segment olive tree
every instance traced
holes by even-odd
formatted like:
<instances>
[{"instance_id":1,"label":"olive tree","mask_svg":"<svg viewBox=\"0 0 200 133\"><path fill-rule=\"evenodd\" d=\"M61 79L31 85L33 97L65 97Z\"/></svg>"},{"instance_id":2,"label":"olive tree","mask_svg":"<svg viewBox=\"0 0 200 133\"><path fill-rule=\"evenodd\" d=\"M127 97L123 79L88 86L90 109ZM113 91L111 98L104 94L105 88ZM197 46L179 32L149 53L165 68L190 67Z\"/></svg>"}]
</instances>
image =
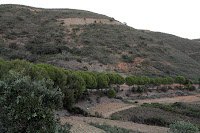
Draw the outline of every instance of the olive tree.
<instances>
[{"instance_id":1,"label":"olive tree","mask_svg":"<svg viewBox=\"0 0 200 133\"><path fill-rule=\"evenodd\" d=\"M36 81L31 80L30 77L24 76L23 73L16 73L12 71L9 76L0 82L0 98L1 96L0 105L0 132L9 133L19 133L17 132L23 133L27 132L32 133L38 132L51 133L59 132L64 133L69 133L69 126L65 127L59 124L59 121L56 120L54 114L53 110L60 108L62 105L62 94L59 88L53 88L53 83L49 81L44 80Z\"/></svg>"}]
</instances>

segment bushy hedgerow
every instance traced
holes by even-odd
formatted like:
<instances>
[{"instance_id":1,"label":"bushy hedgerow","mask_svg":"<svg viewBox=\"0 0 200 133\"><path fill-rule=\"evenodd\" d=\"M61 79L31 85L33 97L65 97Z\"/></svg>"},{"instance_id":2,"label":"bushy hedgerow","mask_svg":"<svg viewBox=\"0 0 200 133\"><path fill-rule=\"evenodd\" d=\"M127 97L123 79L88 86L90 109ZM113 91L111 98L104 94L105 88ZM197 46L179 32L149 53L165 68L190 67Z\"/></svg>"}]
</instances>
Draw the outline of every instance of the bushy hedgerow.
<instances>
[{"instance_id":1,"label":"bushy hedgerow","mask_svg":"<svg viewBox=\"0 0 200 133\"><path fill-rule=\"evenodd\" d=\"M38 132L48 133L63 132L68 133L70 126L68 125L64 126L60 125L58 120L55 119L53 110L57 109L62 107L62 94L57 87L57 89L53 89L53 83L49 81L43 80L38 81L34 81L20 73L18 73L11 71L8 77L0 82L0 111L0 132L11 133Z\"/></svg>"}]
</instances>

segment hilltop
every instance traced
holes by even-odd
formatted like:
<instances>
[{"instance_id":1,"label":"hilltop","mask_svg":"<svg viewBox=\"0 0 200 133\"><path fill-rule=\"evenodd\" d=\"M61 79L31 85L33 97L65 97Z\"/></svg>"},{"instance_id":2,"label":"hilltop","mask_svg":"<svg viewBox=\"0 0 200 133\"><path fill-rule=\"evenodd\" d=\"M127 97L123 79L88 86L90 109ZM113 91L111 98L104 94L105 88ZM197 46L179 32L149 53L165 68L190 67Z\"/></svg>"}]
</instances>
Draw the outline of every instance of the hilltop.
<instances>
[{"instance_id":1,"label":"hilltop","mask_svg":"<svg viewBox=\"0 0 200 133\"><path fill-rule=\"evenodd\" d=\"M70 9L44 9L18 5L0 5L0 56L7 60L16 59L24 59L31 62L44 62L67 69L86 71L111 72L116 72L125 75L129 75L134 74L138 76L143 75L151 77L160 77L181 75L193 80L199 78L200 72L200 42L197 40L191 40L182 38L168 34L150 31L138 30L121 23L113 18L103 15L87 11Z\"/></svg>"}]
</instances>

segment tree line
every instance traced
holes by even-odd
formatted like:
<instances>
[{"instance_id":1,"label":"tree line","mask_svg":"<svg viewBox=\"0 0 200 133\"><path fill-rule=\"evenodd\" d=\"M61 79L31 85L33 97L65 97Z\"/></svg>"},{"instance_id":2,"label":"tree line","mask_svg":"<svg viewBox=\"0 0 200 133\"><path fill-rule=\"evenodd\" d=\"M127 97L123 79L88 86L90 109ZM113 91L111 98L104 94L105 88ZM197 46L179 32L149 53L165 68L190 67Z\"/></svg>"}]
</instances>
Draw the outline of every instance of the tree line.
<instances>
[{"instance_id":1,"label":"tree line","mask_svg":"<svg viewBox=\"0 0 200 133\"><path fill-rule=\"evenodd\" d=\"M161 84L165 85L169 84L169 85L173 84L174 80L170 77L162 78L150 78L146 76L136 77L138 76L128 76L125 78L119 74L109 73L104 73L102 72L98 73L86 71L79 71L67 70L44 63L40 63L36 64L28 62L24 60L16 60L6 61L0 58L0 99L1 97L0 106L1 106L0 111L0 128L2 132L34 132L39 131L43 132L43 130L50 132L53 131L68 132L69 124L64 127L59 124L59 122L54 119L53 110L64 107L65 109L72 110L74 103L80 100L85 98L88 93L87 89L95 89L100 90L102 89L113 88L120 85L125 84L129 86L147 86L145 87L155 86L159 87ZM185 77L181 76L176 76L175 81L181 85L189 81ZM116 91L113 89L108 89L108 95L113 98L116 94ZM43 121L43 126L41 129L41 121ZM8 112L11 111L12 113Z\"/></svg>"}]
</instances>

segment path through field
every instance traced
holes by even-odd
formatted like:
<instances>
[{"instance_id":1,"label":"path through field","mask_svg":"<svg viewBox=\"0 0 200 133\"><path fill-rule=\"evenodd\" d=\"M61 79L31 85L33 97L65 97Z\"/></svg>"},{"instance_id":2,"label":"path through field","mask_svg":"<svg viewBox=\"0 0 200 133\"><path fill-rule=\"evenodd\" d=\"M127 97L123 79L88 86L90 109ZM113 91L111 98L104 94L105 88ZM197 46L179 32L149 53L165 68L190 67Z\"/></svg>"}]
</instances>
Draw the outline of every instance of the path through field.
<instances>
[{"instance_id":1,"label":"path through field","mask_svg":"<svg viewBox=\"0 0 200 133\"><path fill-rule=\"evenodd\" d=\"M87 130L85 129L91 129L87 131L89 133L93 131L95 131L92 133L100 133L103 131L101 130L97 130L97 128L93 128L89 125L86 123L90 123L90 122L102 124L105 123L110 125L119 127L127 129L131 129L135 131L138 131L146 133L168 133L166 132L170 129L164 127L152 126L143 124L139 124L131 122L125 122L116 120L112 120L100 118L92 117L81 117L74 116L70 117L62 117L61 120L63 122L68 122L72 123L73 121L73 125L72 132L77 131L82 131L79 133L82 133Z\"/></svg>"}]
</instances>

